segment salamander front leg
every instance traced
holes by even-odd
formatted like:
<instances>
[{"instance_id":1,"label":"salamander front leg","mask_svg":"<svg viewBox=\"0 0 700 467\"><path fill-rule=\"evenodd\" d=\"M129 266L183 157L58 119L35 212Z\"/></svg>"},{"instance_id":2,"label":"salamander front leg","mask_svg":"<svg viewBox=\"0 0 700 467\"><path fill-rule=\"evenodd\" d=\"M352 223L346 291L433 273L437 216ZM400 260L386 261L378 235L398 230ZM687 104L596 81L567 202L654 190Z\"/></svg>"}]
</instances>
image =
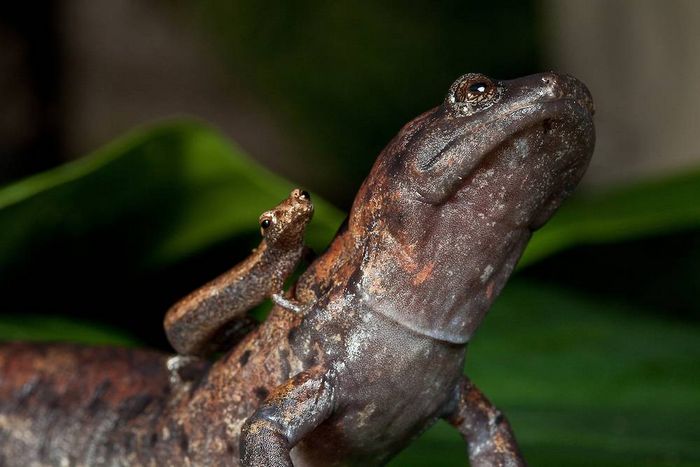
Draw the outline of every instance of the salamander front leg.
<instances>
[{"instance_id":1,"label":"salamander front leg","mask_svg":"<svg viewBox=\"0 0 700 467\"><path fill-rule=\"evenodd\" d=\"M244 424L241 431L241 464L245 467L293 467L290 452L293 447L327 418L332 413L334 405L334 386L335 382L334 371L318 366L306 371L302 372L275 389L252 416Z\"/></svg>"},{"instance_id":2,"label":"salamander front leg","mask_svg":"<svg viewBox=\"0 0 700 467\"><path fill-rule=\"evenodd\" d=\"M470 465L474 467L520 467L526 465L513 434L512 430L508 421L467 377L463 377L456 389L453 409L445 417L447 421L457 428L468 445Z\"/></svg>"}]
</instances>

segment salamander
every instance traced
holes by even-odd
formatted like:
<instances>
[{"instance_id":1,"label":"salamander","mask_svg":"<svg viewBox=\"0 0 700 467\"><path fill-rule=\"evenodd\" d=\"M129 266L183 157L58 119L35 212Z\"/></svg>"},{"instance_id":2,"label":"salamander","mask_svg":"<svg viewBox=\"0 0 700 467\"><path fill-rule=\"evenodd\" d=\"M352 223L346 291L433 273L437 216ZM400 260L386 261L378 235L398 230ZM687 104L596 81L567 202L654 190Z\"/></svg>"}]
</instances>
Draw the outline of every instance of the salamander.
<instances>
[{"instance_id":1,"label":"salamander","mask_svg":"<svg viewBox=\"0 0 700 467\"><path fill-rule=\"evenodd\" d=\"M208 465L279 466L383 465L438 419L448 420L464 438L472 466L525 465L508 421L463 373L468 343L510 275L533 232L545 223L577 185L589 162L594 148L593 102L587 88L572 76L544 73L511 80L496 80L480 74L467 74L454 81L442 103L407 123L382 151L357 194L348 217L328 248L306 269L285 296L299 309L275 305L267 319L225 354L181 384L170 384L166 362L171 355L151 351L49 344L7 344L0 347L0 460L3 465ZM203 342L195 325L175 342Z\"/></svg>"}]
</instances>

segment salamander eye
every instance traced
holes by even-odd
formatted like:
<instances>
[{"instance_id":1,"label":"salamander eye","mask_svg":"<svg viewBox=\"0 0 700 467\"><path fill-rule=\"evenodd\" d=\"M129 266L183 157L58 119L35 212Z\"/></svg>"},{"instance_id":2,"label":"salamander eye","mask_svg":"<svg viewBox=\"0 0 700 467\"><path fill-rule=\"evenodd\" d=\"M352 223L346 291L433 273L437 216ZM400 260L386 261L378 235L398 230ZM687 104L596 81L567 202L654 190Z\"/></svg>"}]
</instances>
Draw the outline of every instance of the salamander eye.
<instances>
[{"instance_id":1,"label":"salamander eye","mask_svg":"<svg viewBox=\"0 0 700 467\"><path fill-rule=\"evenodd\" d=\"M275 220L274 214L270 212L266 212L261 215L259 220L260 230L262 235L265 235L267 230L274 224Z\"/></svg>"},{"instance_id":2,"label":"salamander eye","mask_svg":"<svg viewBox=\"0 0 700 467\"><path fill-rule=\"evenodd\" d=\"M267 212L262 214L259 221L259 224L261 228L261 232L263 232L271 226L274 222L274 215L270 213Z\"/></svg>"},{"instance_id":3,"label":"salamander eye","mask_svg":"<svg viewBox=\"0 0 700 467\"><path fill-rule=\"evenodd\" d=\"M493 98L496 94L497 89L493 82L489 80L484 80L482 76L473 80L468 80L464 82L456 89L455 96L456 100L462 102L466 102L473 105L477 105L488 101Z\"/></svg>"},{"instance_id":4,"label":"salamander eye","mask_svg":"<svg viewBox=\"0 0 700 467\"><path fill-rule=\"evenodd\" d=\"M499 95L499 88L496 83L484 75L476 74L468 74L457 80L453 85L448 96L448 102L456 106L464 113L469 113L489 106L496 100Z\"/></svg>"}]
</instances>

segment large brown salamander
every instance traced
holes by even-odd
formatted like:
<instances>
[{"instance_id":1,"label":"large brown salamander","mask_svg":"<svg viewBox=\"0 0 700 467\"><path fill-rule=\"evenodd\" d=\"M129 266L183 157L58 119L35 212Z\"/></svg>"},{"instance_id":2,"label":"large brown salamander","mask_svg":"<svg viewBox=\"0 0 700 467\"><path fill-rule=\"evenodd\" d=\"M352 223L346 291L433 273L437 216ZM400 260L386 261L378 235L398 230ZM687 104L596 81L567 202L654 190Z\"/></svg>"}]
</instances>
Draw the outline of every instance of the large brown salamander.
<instances>
[{"instance_id":1,"label":"large brown salamander","mask_svg":"<svg viewBox=\"0 0 700 467\"><path fill-rule=\"evenodd\" d=\"M463 75L451 87L444 102L408 123L381 153L357 195L348 218L328 249L309 266L285 297L294 307L275 306L266 320L210 366L203 362L196 375L171 385L166 365L169 355L149 351L48 344L6 344L0 348L0 465L225 465L272 466L382 465L440 417L450 421L467 441L471 466L524 465L507 421L462 373L468 342L506 282L533 231L545 223L578 183L592 155L594 139L592 100L584 85L570 76L548 73L500 82L478 74ZM212 330L200 334L196 326L175 341L195 343L195 353L208 345ZM244 317L240 309L222 327L236 326L235 316ZM187 354L189 345L179 346Z\"/></svg>"}]
</instances>

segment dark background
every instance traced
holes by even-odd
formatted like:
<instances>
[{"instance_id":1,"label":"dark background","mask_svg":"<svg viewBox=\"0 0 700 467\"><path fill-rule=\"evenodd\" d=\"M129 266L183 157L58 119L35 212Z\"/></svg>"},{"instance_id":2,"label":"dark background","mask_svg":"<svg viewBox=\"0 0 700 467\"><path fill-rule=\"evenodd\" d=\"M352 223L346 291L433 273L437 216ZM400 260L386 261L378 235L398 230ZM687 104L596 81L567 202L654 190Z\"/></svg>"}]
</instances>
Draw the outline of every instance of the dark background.
<instances>
[{"instance_id":1,"label":"dark background","mask_svg":"<svg viewBox=\"0 0 700 467\"><path fill-rule=\"evenodd\" d=\"M466 71L477 70L499 77L513 77L541 69L541 50L537 47L538 17L533 2L408 2L400 6L379 2L186 2L148 1L44 2L45 6L6 6L2 12L6 74L1 93L12 113L3 123L1 180L8 181L80 156L140 123L171 114L189 113L213 122L270 167L323 193L345 208L375 156L401 124L442 99L449 84ZM323 160L323 170L310 170Z\"/></svg>"}]
</instances>

